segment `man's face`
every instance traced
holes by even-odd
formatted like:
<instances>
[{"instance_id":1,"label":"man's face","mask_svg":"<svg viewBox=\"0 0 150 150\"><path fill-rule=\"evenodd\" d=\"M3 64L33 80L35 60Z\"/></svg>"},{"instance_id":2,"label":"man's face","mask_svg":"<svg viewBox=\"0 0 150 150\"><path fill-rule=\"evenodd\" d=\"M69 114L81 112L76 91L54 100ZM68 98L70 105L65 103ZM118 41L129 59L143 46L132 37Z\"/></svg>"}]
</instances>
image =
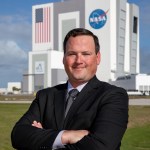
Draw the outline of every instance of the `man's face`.
<instances>
[{"instance_id":1,"label":"man's face","mask_svg":"<svg viewBox=\"0 0 150 150\"><path fill-rule=\"evenodd\" d=\"M96 55L95 48L95 44L92 36L82 35L81 36L71 37L69 39L66 46L66 52L64 55L63 61L66 72L68 75L70 83L75 87L90 80L95 74L97 69L97 66L100 62L100 53L99 51Z\"/></svg>"}]
</instances>

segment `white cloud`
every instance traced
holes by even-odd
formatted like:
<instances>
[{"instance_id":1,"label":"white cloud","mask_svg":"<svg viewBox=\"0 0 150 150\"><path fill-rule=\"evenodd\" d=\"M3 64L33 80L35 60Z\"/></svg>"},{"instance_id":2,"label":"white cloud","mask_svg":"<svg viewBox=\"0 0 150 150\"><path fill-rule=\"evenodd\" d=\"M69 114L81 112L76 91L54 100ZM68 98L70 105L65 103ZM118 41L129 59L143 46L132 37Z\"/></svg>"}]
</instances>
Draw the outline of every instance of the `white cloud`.
<instances>
[{"instance_id":1,"label":"white cloud","mask_svg":"<svg viewBox=\"0 0 150 150\"><path fill-rule=\"evenodd\" d=\"M27 56L26 52L19 47L15 41L0 41L0 65L15 65L26 62L27 58Z\"/></svg>"},{"instance_id":2,"label":"white cloud","mask_svg":"<svg viewBox=\"0 0 150 150\"><path fill-rule=\"evenodd\" d=\"M0 40L6 40L15 41L19 45L25 49L23 50L29 50L27 51L31 50L32 35L31 20L28 18L23 16L17 15L14 15L10 16L0 16Z\"/></svg>"},{"instance_id":3,"label":"white cloud","mask_svg":"<svg viewBox=\"0 0 150 150\"><path fill-rule=\"evenodd\" d=\"M27 52L26 52L19 47L15 41L0 41L0 77L1 81L0 83L0 87L7 87L7 82L17 82L22 80L22 76L24 72L27 68L27 60L28 60L27 56Z\"/></svg>"},{"instance_id":4,"label":"white cloud","mask_svg":"<svg viewBox=\"0 0 150 150\"><path fill-rule=\"evenodd\" d=\"M31 38L32 32L31 19L28 19L30 18L19 15L13 15L9 16L0 16L0 80L0 87L7 87L7 82L13 82L17 81L17 82L22 80L22 75L27 69L28 61L28 57L27 55L28 51L31 51L31 47L32 37Z\"/></svg>"}]
</instances>

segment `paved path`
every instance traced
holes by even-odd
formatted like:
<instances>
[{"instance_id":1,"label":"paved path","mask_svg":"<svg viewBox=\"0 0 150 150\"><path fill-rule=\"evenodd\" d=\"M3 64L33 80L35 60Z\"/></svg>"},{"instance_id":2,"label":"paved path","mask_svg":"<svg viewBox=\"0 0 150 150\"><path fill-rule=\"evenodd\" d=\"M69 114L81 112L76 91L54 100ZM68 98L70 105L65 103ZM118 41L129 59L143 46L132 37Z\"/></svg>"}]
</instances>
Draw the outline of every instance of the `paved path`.
<instances>
[{"instance_id":1,"label":"paved path","mask_svg":"<svg viewBox=\"0 0 150 150\"><path fill-rule=\"evenodd\" d=\"M129 101L129 105L149 105L150 107L150 99L130 99Z\"/></svg>"},{"instance_id":2,"label":"paved path","mask_svg":"<svg viewBox=\"0 0 150 150\"><path fill-rule=\"evenodd\" d=\"M130 99L129 101L129 105L149 105L150 107L150 99ZM0 101L0 103L11 103L20 104L18 103L25 104L29 104L33 101Z\"/></svg>"},{"instance_id":3,"label":"paved path","mask_svg":"<svg viewBox=\"0 0 150 150\"><path fill-rule=\"evenodd\" d=\"M11 101L10 100L8 101L4 100L6 101L0 101L0 103L9 104L9 103L20 104L29 104L33 101L13 101L15 100Z\"/></svg>"}]
</instances>

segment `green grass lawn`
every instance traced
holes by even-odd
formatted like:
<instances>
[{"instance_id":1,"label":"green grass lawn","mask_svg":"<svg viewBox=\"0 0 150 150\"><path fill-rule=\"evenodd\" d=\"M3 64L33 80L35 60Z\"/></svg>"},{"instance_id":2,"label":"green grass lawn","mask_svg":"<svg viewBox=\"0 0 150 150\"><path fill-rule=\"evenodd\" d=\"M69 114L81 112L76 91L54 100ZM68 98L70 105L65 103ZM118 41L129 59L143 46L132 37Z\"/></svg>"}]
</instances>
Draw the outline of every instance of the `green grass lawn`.
<instances>
[{"instance_id":1,"label":"green grass lawn","mask_svg":"<svg viewBox=\"0 0 150 150\"><path fill-rule=\"evenodd\" d=\"M130 106L129 109L129 121L128 128L124 136L122 141L122 145L121 150L150 150L150 106Z\"/></svg>"},{"instance_id":2,"label":"green grass lawn","mask_svg":"<svg viewBox=\"0 0 150 150\"><path fill-rule=\"evenodd\" d=\"M0 104L0 150L12 150L13 148L11 146L10 137L11 131L13 127L16 122L23 114L27 109L29 106L29 104Z\"/></svg>"},{"instance_id":3,"label":"green grass lawn","mask_svg":"<svg viewBox=\"0 0 150 150\"><path fill-rule=\"evenodd\" d=\"M129 121L128 128L123 138L122 143L121 150L150 150L150 106L130 106L129 111ZM29 106L29 104L0 104L0 150L10 150L14 149L11 146L10 137L11 131L13 127L16 122L23 114L28 108Z\"/></svg>"},{"instance_id":4,"label":"green grass lawn","mask_svg":"<svg viewBox=\"0 0 150 150\"><path fill-rule=\"evenodd\" d=\"M121 150L150 150L150 125L144 125L140 127L130 128L129 128L125 134L124 138L123 138Z\"/></svg>"}]
</instances>

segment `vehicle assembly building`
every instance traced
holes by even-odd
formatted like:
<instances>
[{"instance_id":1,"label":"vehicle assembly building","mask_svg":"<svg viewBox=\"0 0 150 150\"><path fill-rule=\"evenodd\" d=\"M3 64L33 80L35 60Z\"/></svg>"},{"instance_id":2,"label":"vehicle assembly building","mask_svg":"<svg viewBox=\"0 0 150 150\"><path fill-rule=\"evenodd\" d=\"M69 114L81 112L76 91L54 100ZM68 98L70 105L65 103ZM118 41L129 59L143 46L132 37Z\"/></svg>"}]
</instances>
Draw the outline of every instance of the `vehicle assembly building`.
<instances>
[{"instance_id":1,"label":"vehicle assembly building","mask_svg":"<svg viewBox=\"0 0 150 150\"><path fill-rule=\"evenodd\" d=\"M107 82L116 80L119 76L123 76L132 74L136 74L140 72L139 63L140 62L139 57L139 9L137 5L128 3L127 0L69 0L64 2L50 3L32 6L32 49L29 53L29 66L27 74L23 74L23 92L33 93L33 92L43 88L49 87L57 84L66 82L67 78L63 65L62 61L63 57L63 41L65 36L69 30L80 27L88 29L98 36L100 43L101 59L101 63L98 68L97 74L96 74L99 79Z\"/></svg>"}]
</instances>

